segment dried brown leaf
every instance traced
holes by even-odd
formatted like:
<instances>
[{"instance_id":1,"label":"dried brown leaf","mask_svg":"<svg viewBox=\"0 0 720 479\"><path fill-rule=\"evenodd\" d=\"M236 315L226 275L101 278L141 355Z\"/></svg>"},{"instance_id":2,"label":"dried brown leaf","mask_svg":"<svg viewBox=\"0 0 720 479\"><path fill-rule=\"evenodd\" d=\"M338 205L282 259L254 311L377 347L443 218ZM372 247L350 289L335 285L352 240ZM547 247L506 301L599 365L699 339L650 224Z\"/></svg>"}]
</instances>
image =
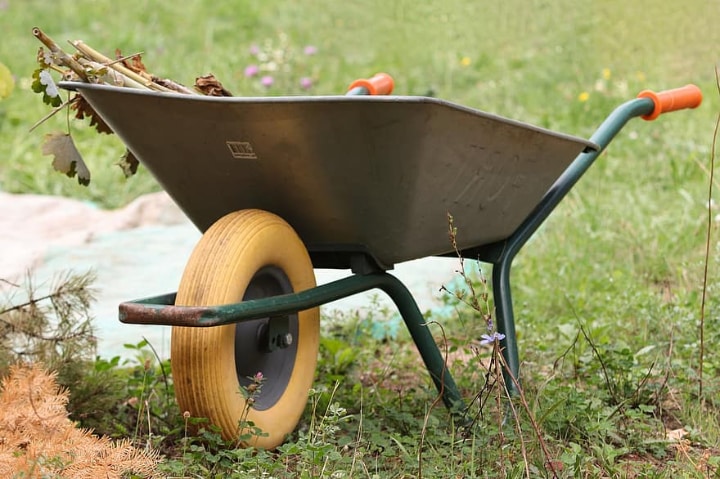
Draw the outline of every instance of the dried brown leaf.
<instances>
[{"instance_id":1,"label":"dried brown leaf","mask_svg":"<svg viewBox=\"0 0 720 479\"><path fill-rule=\"evenodd\" d=\"M139 74L144 73L148 73L146 66L143 64L142 59L140 54L136 54L129 58L123 59L122 53L120 49L115 49L116 59L122 59L122 65L134 72Z\"/></svg>"},{"instance_id":2,"label":"dried brown leaf","mask_svg":"<svg viewBox=\"0 0 720 479\"><path fill-rule=\"evenodd\" d=\"M42 68L46 68L53 64L53 61L51 52L46 50L41 46L38 50L36 57L37 64Z\"/></svg>"},{"instance_id":3,"label":"dried brown leaf","mask_svg":"<svg viewBox=\"0 0 720 479\"><path fill-rule=\"evenodd\" d=\"M225 89L213 74L209 74L204 76L196 78L195 88L202 93L209 96L233 96L232 93Z\"/></svg>"},{"instance_id":4,"label":"dried brown leaf","mask_svg":"<svg viewBox=\"0 0 720 479\"><path fill-rule=\"evenodd\" d=\"M54 159L52 163L54 169L72 178L77 175L79 184L86 186L90 184L90 172L76 147L72 138L69 134L61 132L46 134L42 146L42 153L45 155L53 155Z\"/></svg>"},{"instance_id":5,"label":"dried brown leaf","mask_svg":"<svg viewBox=\"0 0 720 479\"><path fill-rule=\"evenodd\" d=\"M72 103L71 108L76 111L75 118L82 120L86 118L90 118L90 126L94 126L99 133L113 134L112 129L107 124L81 95L77 94Z\"/></svg>"}]
</instances>

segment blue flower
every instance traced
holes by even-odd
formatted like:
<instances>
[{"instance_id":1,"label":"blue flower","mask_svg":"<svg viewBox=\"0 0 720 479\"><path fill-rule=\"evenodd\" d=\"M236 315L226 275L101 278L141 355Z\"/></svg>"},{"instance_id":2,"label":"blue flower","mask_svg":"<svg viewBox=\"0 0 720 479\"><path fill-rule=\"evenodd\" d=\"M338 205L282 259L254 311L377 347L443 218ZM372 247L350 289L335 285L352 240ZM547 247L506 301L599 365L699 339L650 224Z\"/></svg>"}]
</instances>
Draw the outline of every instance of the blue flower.
<instances>
[{"instance_id":1,"label":"blue flower","mask_svg":"<svg viewBox=\"0 0 720 479\"><path fill-rule=\"evenodd\" d=\"M499 341L503 340L506 336L502 333L494 332L490 335L486 334L481 335L482 340L481 338L480 344L482 345L486 345L493 344L496 340Z\"/></svg>"}]
</instances>

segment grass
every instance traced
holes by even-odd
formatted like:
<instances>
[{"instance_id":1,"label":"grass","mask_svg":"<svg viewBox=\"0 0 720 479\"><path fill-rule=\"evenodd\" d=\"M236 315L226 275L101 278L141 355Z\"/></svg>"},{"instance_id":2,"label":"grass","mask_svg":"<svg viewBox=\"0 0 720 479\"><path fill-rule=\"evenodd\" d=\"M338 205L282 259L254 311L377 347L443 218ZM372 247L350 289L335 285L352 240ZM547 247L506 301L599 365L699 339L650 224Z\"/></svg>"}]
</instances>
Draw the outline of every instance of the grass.
<instances>
[{"instance_id":1,"label":"grass","mask_svg":"<svg viewBox=\"0 0 720 479\"><path fill-rule=\"evenodd\" d=\"M442 323L455 364L451 364L465 396L486 398L477 427L464 432L451 425L443 409L431 409L435 396L404 333L390 342L367 338L360 318L327 318L316 388L297 434L276 453L223 450L220 438L209 429L201 440L185 435L183 418L166 405L172 391L140 365L125 376L128 386L117 397L139 397L153 390L159 405L151 430L129 412L126 426L115 425L106 431L153 443L171 454L165 465L168 475L240 477L417 477L420 465L425 477L552 477L540 446L544 443L565 477L717 477L720 454L717 394L720 360L710 346L719 340L717 225L713 225L705 334L704 395L698 396L700 298L708 211L708 168L715 117L719 110L714 71L720 34L715 24L719 12L714 2L687 0L681 10L671 1L568 0L336 2L331 0L215 2L188 0L179 6L168 2L55 1L8 1L0 6L0 59L16 76L16 91L0 103L0 186L5 191L56 194L90 200L108 208L118 206L159 187L145 170L128 181L114 165L123 150L116 140L77 132L79 145L95 176L87 189L51 171L49 159L39 154L43 134L63 127L56 117L29 135L28 128L48 111L28 87L38 45L29 32L36 24L57 40L80 38L101 51L145 52L144 61L153 72L187 84L211 70L235 94L256 94L243 78L248 46L286 33L294 46L317 45L315 94L340 93L353 78L382 70L395 75L398 94L426 94L586 138L613 108L646 87L658 90L694 82L704 90L705 102L698 110L667 115L652 123L633 121L568 196L515 262L513 286L528 414L519 403L519 428L498 426L491 373L484 373L493 356L491 349L472 349L484 326L473 310L452 303L453 314L430 317ZM667 429L688 432L681 442L666 441ZM122 365L99 362L93 379ZM532 430L530 416L538 422L542 443ZM420 441L426 412L429 424Z\"/></svg>"}]
</instances>

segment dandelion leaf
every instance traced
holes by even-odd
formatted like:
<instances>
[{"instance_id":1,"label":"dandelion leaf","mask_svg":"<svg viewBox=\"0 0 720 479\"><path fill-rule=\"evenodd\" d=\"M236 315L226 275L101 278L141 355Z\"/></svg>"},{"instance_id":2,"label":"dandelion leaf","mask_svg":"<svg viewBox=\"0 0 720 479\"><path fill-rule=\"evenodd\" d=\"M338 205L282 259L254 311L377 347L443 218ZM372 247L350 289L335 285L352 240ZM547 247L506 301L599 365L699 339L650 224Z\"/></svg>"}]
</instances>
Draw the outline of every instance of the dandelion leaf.
<instances>
[{"instance_id":1,"label":"dandelion leaf","mask_svg":"<svg viewBox=\"0 0 720 479\"><path fill-rule=\"evenodd\" d=\"M54 157L52 164L55 170L65 174L71 178L77 175L79 184L86 186L90 184L90 172L76 147L72 138L69 134L61 132L46 134L42 147L42 153L45 155L53 155Z\"/></svg>"}]
</instances>

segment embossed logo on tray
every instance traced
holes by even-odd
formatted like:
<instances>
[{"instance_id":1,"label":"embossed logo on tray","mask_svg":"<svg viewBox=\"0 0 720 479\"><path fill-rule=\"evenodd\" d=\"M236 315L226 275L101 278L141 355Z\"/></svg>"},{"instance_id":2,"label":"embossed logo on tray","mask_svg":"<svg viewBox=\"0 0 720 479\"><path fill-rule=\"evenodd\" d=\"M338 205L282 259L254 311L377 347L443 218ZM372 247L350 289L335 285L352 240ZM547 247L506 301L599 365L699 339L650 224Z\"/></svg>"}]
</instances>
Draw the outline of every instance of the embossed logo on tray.
<instances>
[{"instance_id":1,"label":"embossed logo on tray","mask_svg":"<svg viewBox=\"0 0 720 479\"><path fill-rule=\"evenodd\" d=\"M250 142L238 141L225 141L233 157L237 159L257 159L257 156L253 150L252 146Z\"/></svg>"}]
</instances>

